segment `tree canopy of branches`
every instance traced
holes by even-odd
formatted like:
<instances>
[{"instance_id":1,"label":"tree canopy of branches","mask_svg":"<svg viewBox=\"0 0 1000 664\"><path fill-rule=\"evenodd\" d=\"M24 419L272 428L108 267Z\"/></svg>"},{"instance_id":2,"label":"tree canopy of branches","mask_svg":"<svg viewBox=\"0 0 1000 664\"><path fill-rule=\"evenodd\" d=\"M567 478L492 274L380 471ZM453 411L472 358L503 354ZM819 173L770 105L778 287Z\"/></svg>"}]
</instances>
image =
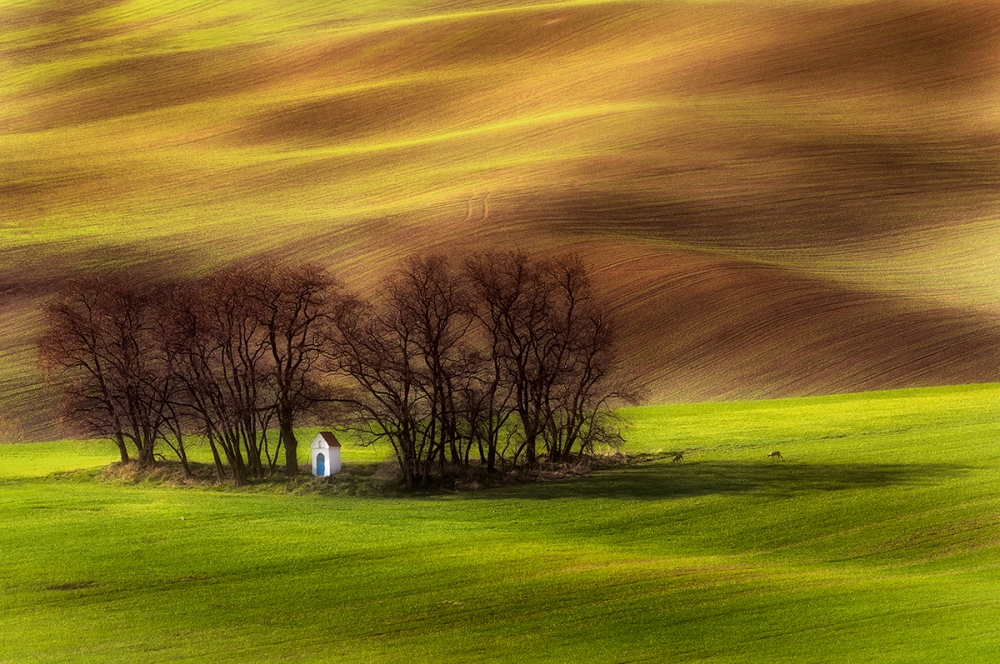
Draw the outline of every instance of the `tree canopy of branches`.
<instances>
[{"instance_id":1,"label":"tree canopy of branches","mask_svg":"<svg viewBox=\"0 0 1000 664\"><path fill-rule=\"evenodd\" d=\"M407 487L411 488L429 474L433 463L460 462L459 432L462 416L456 405L457 385L468 375L471 364L470 351L464 343L470 324L464 286L442 256L429 256L408 261L400 272L387 280L383 287L378 307L357 298L350 300L336 320L336 334L330 339L329 350L333 367L353 379L357 389L352 400L358 428L371 440L386 439L391 444Z\"/></svg>"},{"instance_id":2,"label":"tree canopy of branches","mask_svg":"<svg viewBox=\"0 0 1000 664\"><path fill-rule=\"evenodd\" d=\"M317 265L309 264L297 267L269 263L261 266L247 277L248 289L258 323L264 331L270 355L271 388L281 444L285 452L285 472L292 477L298 472L297 450L298 444L295 434L295 416L323 401L328 395L318 378L318 362L322 355L323 331L339 304L339 284Z\"/></svg>"},{"instance_id":3,"label":"tree canopy of branches","mask_svg":"<svg viewBox=\"0 0 1000 664\"><path fill-rule=\"evenodd\" d=\"M371 301L343 293L338 283L318 266L246 261L196 279L160 282L122 274L74 279L46 309L47 328L38 342L42 360L63 382L67 412L88 434L112 439L118 447L122 462L130 462L130 445L142 466L155 463L154 447L162 440L174 450L189 473L184 437L196 433L208 442L220 481L228 474L237 486L283 469L290 477L298 472L297 422L321 403L340 402L363 442L388 441L406 485L411 489L450 467L479 466L489 473L512 466L563 462L619 439L614 407L630 397L617 378L613 325L595 295L586 266L574 255L539 261L521 252L488 252L471 255L458 266L437 253L407 260L381 284ZM335 399L331 395L334 381L349 387Z\"/></svg>"},{"instance_id":4,"label":"tree canopy of branches","mask_svg":"<svg viewBox=\"0 0 1000 664\"><path fill-rule=\"evenodd\" d=\"M493 252L474 255L457 272L441 254L412 259L386 281L374 303L354 299L337 320L337 333L328 345L334 365L353 380L357 389L353 399L356 426L369 440L389 440L407 487L423 482L436 466L469 465L472 450L478 451L478 461L492 472L500 462L537 464L540 444L549 462L563 462L601 442L612 443L618 438L613 407L629 396L614 379L615 357L612 327L594 295L587 270L575 255L539 262L520 252Z\"/></svg>"},{"instance_id":5,"label":"tree canopy of branches","mask_svg":"<svg viewBox=\"0 0 1000 664\"><path fill-rule=\"evenodd\" d=\"M551 462L567 461L577 451L589 451L595 443L613 444L618 437L612 407L633 398L615 373L616 361L613 326L595 296L587 268L577 256L570 255L544 261L534 261L524 252L494 252L475 255L466 262L466 274L475 295L476 316L488 344L494 379L504 391L518 420L520 441L514 457L523 452L529 466L537 462L539 441Z\"/></svg>"},{"instance_id":6,"label":"tree canopy of branches","mask_svg":"<svg viewBox=\"0 0 1000 664\"><path fill-rule=\"evenodd\" d=\"M205 436L212 450L218 472L222 474L221 455L226 458L235 485L242 486L249 477L261 477L265 471L265 462L262 458L267 430L274 411L265 400L268 384L266 335L257 323L253 302L245 293L246 269L241 267L213 274L197 283L174 286L163 304L166 331L162 340L172 359L172 371L182 385L179 402L187 418L197 432Z\"/></svg>"},{"instance_id":7,"label":"tree canopy of branches","mask_svg":"<svg viewBox=\"0 0 1000 664\"><path fill-rule=\"evenodd\" d=\"M42 366L49 372L58 372L63 387L65 414L80 424L86 434L110 438L117 445L122 463L130 462L129 445L133 445L139 464L148 466L154 462L154 447L169 429L170 407L177 384L162 357L156 351L156 288L119 274L73 279L45 309L46 327L38 342Z\"/></svg>"},{"instance_id":8,"label":"tree canopy of branches","mask_svg":"<svg viewBox=\"0 0 1000 664\"><path fill-rule=\"evenodd\" d=\"M283 446L287 474L298 472L295 417L310 409L318 395L319 330L334 305L337 290L334 281L315 265L293 266L260 262L241 264L209 274L202 279L144 285L134 276L122 274L73 280L47 308L47 327L38 344L45 366L59 370L66 395L67 412L88 434L115 439L123 462L130 461L126 441L134 442L141 465L153 464L155 442L166 439L188 469L182 436L185 432L203 434L211 448L220 479L225 472L223 458L236 486L274 471ZM278 443L272 450L268 434L274 423L279 429Z\"/></svg>"}]
</instances>

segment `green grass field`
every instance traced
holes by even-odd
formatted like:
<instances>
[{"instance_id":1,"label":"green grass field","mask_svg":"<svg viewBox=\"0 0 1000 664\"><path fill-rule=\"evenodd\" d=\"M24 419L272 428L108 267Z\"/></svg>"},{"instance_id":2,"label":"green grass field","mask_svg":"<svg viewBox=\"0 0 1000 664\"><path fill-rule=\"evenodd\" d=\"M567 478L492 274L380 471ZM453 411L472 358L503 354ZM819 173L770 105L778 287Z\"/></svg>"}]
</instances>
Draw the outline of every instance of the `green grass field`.
<instances>
[{"instance_id":1,"label":"green grass field","mask_svg":"<svg viewBox=\"0 0 1000 664\"><path fill-rule=\"evenodd\" d=\"M38 370L33 346L43 305L72 274L127 265L169 275L206 271L240 257L270 255L322 262L350 287L365 292L410 254L518 246L544 256L574 250L595 268L595 283L622 319L622 351L656 402L751 399L999 381L995 246L1000 242L1000 132L997 121L1000 5L990 0L783 0L765 5L752 0L406 0L288 1L267 5L249 0L0 0L0 441L49 440L72 434L52 421L59 397Z\"/></svg>"},{"instance_id":2,"label":"green grass field","mask_svg":"<svg viewBox=\"0 0 1000 664\"><path fill-rule=\"evenodd\" d=\"M462 494L396 498L363 498L101 482L94 472L65 472L98 467L116 458L108 442L0 445L0 662L317 661L892 662L999 661L1000 651L1000 384L774 401L635 408L625 450L633 454L688 450L684 464L662 459L563 481ZM374 460L382 452L345 447L345 463ZM764 459L777 448L786 461Z\"/></svg>"},{"instance_id":3,"label":"green grass field","mask_svg":"<svg viewBox=\"0 0 1000 664\"><path fill-rule=\"evenodd\" d=\"M362 294L414 253L522 247L542 256L573 251L594 267L595 284L618 316L623 359L654 402L733 400L998 381L999 87L1000 5L989 0L786 0L766 4L747 0L437 0L256 3L249 0L0 0L0 442L59 438L70 429L55 419L59 389L39 371L34 345L44 304L71 275L122 265L170 276L198 273L247 255L318 261ZM242 490L101 480L101 468L117 458L112 444L82 441L0 445L0 661L512 661L787 662L1000 661L1000 384L774 401L645 407L634 410L626 451L647 461L571 480L461 494L366 498L267 483ZM347 447L344 461L373 467L388 451ZM670 464L667 452L687 451L686 463Z\"/></svg>"}]
</instances>

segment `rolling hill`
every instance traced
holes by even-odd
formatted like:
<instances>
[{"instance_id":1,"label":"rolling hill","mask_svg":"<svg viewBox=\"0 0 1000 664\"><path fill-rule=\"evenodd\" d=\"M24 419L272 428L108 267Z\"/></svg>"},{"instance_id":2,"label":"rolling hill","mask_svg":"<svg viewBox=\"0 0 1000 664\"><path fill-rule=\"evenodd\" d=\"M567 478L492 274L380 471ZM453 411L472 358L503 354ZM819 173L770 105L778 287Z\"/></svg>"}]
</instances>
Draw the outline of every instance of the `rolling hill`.
<instances>
[{"instance_id":1,"label":"rolling hill","mask_svg":"<svg viewBox=\"0 0 1000 664\"><path fill-rule=\"evenodd\" d=\"M54 396L36 371L32 344L42 303L68 275L106 265L140 265L167 273L196 272L241 256L274 253L327 263L349 286L363 290L409 253L517 246L540 253L577 251L593 265L602 289L620 314L624 350L655 402L784 396L1000 380L1000 306L997 301L1000 182L1000 6L987 1L582 2L355 2L325 8L306 0L265 7L244 1L51 0L0 4L0 404L0 438L44 439L65 433L50 423Z\"/></svg>"},{"instance_id":2,"label":"rolling hill","mask_svg":"<svg viewBox=\"0 0 1000 664\"><path fill-rule=\"evenodd\" d=\"M345 472L331 484L304 477L294 484L263 482L238 490L118 476L108 464L117 456L107 440L0 445L0 615L4 624L0 660L22 662L396 662L848 662L994 662L1000 645L995 619L1000 608L1000 418L1000 383L750 402L679 404L631 409L627 450L646 461L562 480L471 491L397 496L350 491L375 478L388 446L359 448L344 437ZM688 450L684 463L671 463L670 450ZM210 450L198 444L195 457L210 463ZM764 457L779 448L782 462Z\"/></svg>"}]
</instances>

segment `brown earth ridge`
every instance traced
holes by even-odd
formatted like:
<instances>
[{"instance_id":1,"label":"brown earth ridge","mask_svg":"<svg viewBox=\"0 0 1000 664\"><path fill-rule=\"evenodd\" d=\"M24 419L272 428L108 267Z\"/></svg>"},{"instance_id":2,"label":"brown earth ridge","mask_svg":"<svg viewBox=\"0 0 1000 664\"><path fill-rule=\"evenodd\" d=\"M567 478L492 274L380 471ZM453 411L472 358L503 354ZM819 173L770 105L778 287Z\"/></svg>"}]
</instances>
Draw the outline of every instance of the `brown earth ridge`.
<instances>
[{"instance_id":1,"label":"brown earth ridge","mask_svg":"<svg viewBox=\"0 0 1000 664\"><path fill-rule=\"evenodd\" d=\"M0 442L71 435L69 425L54 421L56 391L38 371L33 347L42 305L70 275L124 265L165 274L197 273L243 256L270 255L323 262L350 287L363 292L410 253L518 247L541 255L572 251L583 255L620 320L623 355L653 402L762 398L1000 380L1000 249L1000 5L984 1L796 2L457 2L371 3L363 10L301 0L267 8L248 2L33 1L0 10Z\"/></svg>"}]
</instances>

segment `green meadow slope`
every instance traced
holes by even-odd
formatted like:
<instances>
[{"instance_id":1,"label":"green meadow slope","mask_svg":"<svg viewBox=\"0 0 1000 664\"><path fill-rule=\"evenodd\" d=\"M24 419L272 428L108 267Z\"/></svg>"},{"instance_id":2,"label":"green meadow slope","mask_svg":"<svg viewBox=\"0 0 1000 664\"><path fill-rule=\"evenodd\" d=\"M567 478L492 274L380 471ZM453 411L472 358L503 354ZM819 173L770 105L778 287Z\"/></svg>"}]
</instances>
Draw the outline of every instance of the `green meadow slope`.
<instances>
[{"instance_id":1,"label":"green meadow slope","mask_svg":"<svg viewBox=\"0 0 1000 664\"><path fill-rule=\"evenodd\" d=\"M452 495L371 498L287 493L267 487L242 491L101 482L95 471L65 472L105 464L115 458L110 443L70 442L0 445L0 662L357 661L992 662L1000 656L1000 447L1000 384L783 400L634 408L625 450L636 455L688 450L684 464L662 459L569 480ZM344 449L345 468L374 456L347 444ZM778 448L784 462L763 457Z\"/></svg>"},{"instance_id":2,"label":"green meadow slope","mask_svg":"<svg viewBox=\"0 0 1000 664\"><path fill-rule=\"evenodd\" d=\"M0 399L4 406L0 438L51 438L53 395L37 374L31 345L41 304L68 275L106 265L140 265L168 273L202 270L237 257L271 252L328 263L347 284L362 290L411 252L518 246L542 253L573 249L588 258L622 318L625 350L656 401L765 397L996 380L1000 337L997 325L998 167L998 5L985 0L869 2L461 2L253 3L240 0L32 0L0 3Z\"/></svg>"}]
</instances>

